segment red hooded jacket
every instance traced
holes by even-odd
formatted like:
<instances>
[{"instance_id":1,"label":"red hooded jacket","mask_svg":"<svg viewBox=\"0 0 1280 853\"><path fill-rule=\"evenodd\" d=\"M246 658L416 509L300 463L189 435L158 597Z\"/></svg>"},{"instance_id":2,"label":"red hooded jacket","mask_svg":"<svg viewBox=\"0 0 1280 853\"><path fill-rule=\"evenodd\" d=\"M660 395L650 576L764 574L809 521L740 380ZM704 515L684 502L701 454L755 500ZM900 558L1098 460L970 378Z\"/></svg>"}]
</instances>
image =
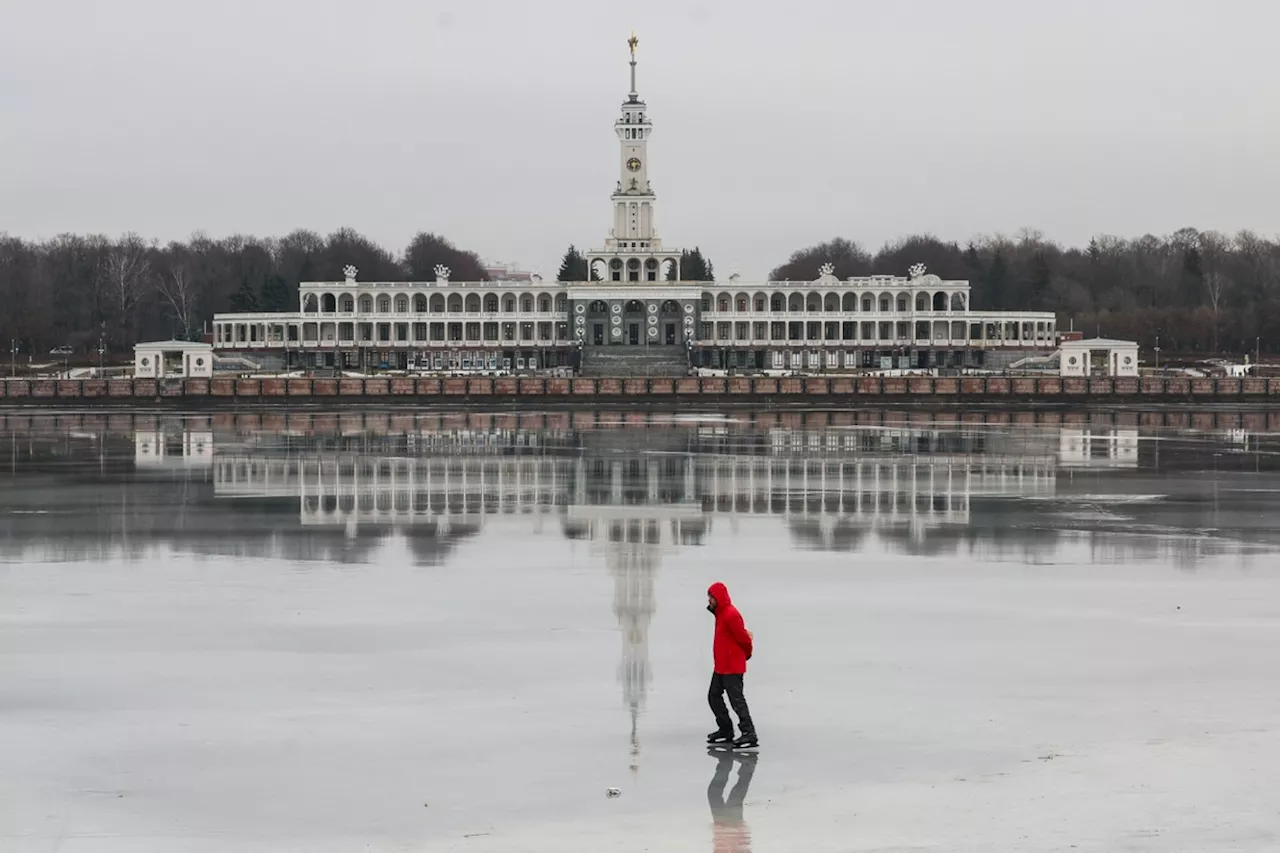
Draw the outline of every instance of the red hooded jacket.
<instances>
[{"instance_id":1,"label":"red hooded jacket","mask_svg":"<svg viewBox=\"0 0 1280 853\"><path fill-rule=\"evenodd\" d=\"M713 644L714 672L724 675L746 673L746 661L751 658L753 649L753 638L746 629L742 615L732 603L726 586L718 581L709 587L708 594L716 601L715 618L715 628Z\"/></svg>"}]
</instances>

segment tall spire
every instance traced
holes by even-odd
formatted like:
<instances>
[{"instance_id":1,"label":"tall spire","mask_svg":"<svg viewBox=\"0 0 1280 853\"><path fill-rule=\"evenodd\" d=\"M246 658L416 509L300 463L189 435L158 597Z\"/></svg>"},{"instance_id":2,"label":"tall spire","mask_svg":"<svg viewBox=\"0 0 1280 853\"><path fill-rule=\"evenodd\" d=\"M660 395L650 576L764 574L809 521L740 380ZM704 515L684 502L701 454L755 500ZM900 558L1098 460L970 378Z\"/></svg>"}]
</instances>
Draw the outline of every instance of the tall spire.
<instances>
[{"instance_id":1,"label":"tall spire","mask_svg":"<svg viewBox=\"0 0 1280 853\"><path fill-rule=\"evenodd\" d=\"M634 102L638 99L638 94L636 82L636 51L639 41L633 30L630 38L627 43L630 49L630 100Z\"/></svg>"}]
</instances>

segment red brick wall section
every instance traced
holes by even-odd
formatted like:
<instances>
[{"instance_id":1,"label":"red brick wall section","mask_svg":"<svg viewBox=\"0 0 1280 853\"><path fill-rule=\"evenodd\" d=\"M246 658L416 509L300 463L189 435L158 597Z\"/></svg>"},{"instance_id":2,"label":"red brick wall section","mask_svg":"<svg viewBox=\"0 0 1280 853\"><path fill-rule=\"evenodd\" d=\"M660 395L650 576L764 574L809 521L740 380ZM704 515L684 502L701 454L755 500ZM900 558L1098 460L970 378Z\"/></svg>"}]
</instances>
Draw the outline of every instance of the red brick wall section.
<instances>
[{"instance_id":1,"label":"red brick wall section","mask_svg":"<svg viewBox=\"0 0 1280 853\"><path fill-rule=\"evenodd\" d=\"M676 394L695 395L699 393L700 389L699 379L696 377L688 377L677 380L675 390Z\"/></svg>"},{"instance_id":2,"label":"red brick wall section","mask_svg":"<svg viewBox=\"0 0 1280 853\"><path fill-rule=\"evenodd\" d=\"M106 380L96 379L98 380L84 380L82 387L82 393L85 398L97 398L105 396L107 392L107 384ZM4 390L0 388L0 394Z\"/></svg>"},{"instance_id":3,"label":"red brick wall section","mask_svg":"<svg viewBox=\"0 0 1280 853\"><path fill-rule=\"evenodd\" d=\"M1071 395L1082 395L1087 393L1088 387L1087 379L1083 377L1065 377L1061 379L1064 394Z\"/></svg>"},{"instance_id":4,"label":"red brick wall section","mask_svg":"<svg viewBox=\"0 0 1280 853\"><path fill-rule=\"evenodd\" d=\"M882 379L878 377L864 377L857 380L857 393L861 395L879 396L882 392Z\"/></svg>"},{"instance_id":5,"label":"red brick wall section","mask_svg":"<svg viewBox=\"0 0 1280 853\"><path fill-rule=\"evenodd\" d=\"M324 379L314 379L311 389L314 396L334 397L339 395L339 380L335 379L328 378Z\"/></svg>"},{"instance_id":6,"label":"red brick wall section","mask_svg":"<svg viewBox=\"0 0 1280 853\"><path fill-rule=\"evenodd\" d=\"M288 380L279 378L261 379L261 392L263 397L281 397L286 396Z\"/></svg>"},{"instance_id":7,"label":"red brick wall section","mask_svg":"<svg viewBox=\"0 0 1280 853\"><path fill-rule=\"evenodd\" d=\"M1134 396L1138 394L1140 385L1137 377L1121 377L1113 380L1114 390L1115 395Z\"/></svg>"},{"instance_id":8,"label":"red brick wall section","mask_svg":"<svg viewBox=\"0 0 1280 853\"><path fill-rule=\"evenodd\" d=\"M778 380L774 378L759 378L754 380L754 390L756 394L763 394L772 395L778 393Z\"/></svg>"},{"instance_id":9,"label":"red brick wall section","mask_svg":"<svg viewBox=\"0 0 1280 853\"><path fill-rule=\"evenodd\" d=\"M540 396L546 393L546 380L542 378L520 378L518 381L518 394L526 396Z\"/></svg>"},{"instance_id":10,"label":"red brick wall section","mask_svg":"<svg viewBox=\"0 0 1280 853\"><path fill-rule=\"evenodd\" d=\"M31 386L31 397L51 397L55 396L56 390L56 382L52 380L34 380Z\"/></svg>"},{"instance_id":11,"label":"red brick wall section","mask_svg":"<svg viewBox=\"0 0 1280 853\"><path fill-rule=\"evenodd\" d=\"M645 396L648 390L647 385L647 380L640 378L624 379L624 394L628 396Z\"/></svg>"},{"instance_id":12,"label":"red brick wall section","mask_svg":"<svg viewBox=\"0 0 1280 853\"><path fill-rule=\"evenodd\" d=\"M804 393L811 395L826 395L830 393L830 383L828 379L823 377L809 377L804 379Z\"/></svg>"},{"instance_id":13,"label":"red brick wall section","mask_svg":"<svg viewBox=\"0 0 1280 853\"><path fill-rule=\"evenodd\" d=\"M234 396L235 392L235 380L232 378L223 377L219 378L215 378L211 380L211 396L224 397Z\"/></svg>"},{"instance_id":14,"label":"red brick wall section","mask_svg":"<svg viewBox=\"0 0 1280 853\"><path fill-rule=\"evenodd\" d=\"M1242 379L1233 377L1231 378L1220 378L1216 380L1217 390L1218 396L1237 396L1241 394L1242 388Z\"/></svg>"},{"instance_id":15,"label":"red brick wall section","mask_svg":"<svg viewBox=\"0 0 1280 853\"><path fill-rule=\"evenodd\" d=\"M183 381L183 394L188 397L207 397L210 393L210 380L206 379L188 379Z\"/></svg>"},{"instance_id":16,"label":"red brick wall section","mask_svg":"<svg viewBox=\"0 0 1280 853\"><path fill-rule=\"evenodd\" d=\"M493 379L486 377L477 377L469 380L468 386L470 394L480 396L492 396L494 391L493 386Z\"/></svg>"},{"instance_id":17,"label":"red brick wall section","mask_svg":"<svg viewBox=\"0 0 1280 853\"><path fill-rule=\"evenodd\" d=\"M390 381L390 393L394 396L413 396L416 391L416 382L414 378L410 377L395 378Z\"/></svg>"},{"instance_id":18,"label":"red brick wall section","mask_svg":"<svg viewBox=\"0 0 1280 853\"><path fill-rule=\"evenodd\" d=\"M779 380L779 393L783 395L801 395L803 392L803 381L799 378L784 378Z\"/></svg>"},{"instance_id":19,"label":"red brick wall section","mask_svg":"<svg viewBox=\"0 0 1280 853\"><path fill-rule=\"evenodd\" d=\"M576 396L594 396L597 392L595 380L590 378L583 378L579 377L572 380L572 393Z\"/></svg>"},{"instance_id":20,"label":"red brick wall section","mask_svg":"<svg viewBox=\"0 0 1280 853\"><path fill-rule=\"evenodd\" d=\"M57 396L61 397L78 398L82 396L81 388L81 384L79 380L60 380L57 384Z\"/></svg>"},{"instance_id":21,"label":"red brick wall section","mask_svg":"<svg viewBox=\"0 0 1280 853\"><path fill-rule=\"evenodd\" d=\"M420 396L436 396L441 394L442 386L441 380L437 378L419 378L415 380L415 386L416 394Z\"/></svg>"},{"instance_id":22,"label":"red brick wall section","mask_svg":"<svg viewBox=\"0 0 1280 853\"><path fill-rule=\"evenodd\" d=\"M598 393L602 396L621 396L623 392L623 380L614 378L599 379L598 386Z\"/></svg>"},{"instance_id":23,"label":"red brick wall section","mask_svg":"<svg viewBox=\"0 0 1280 853\"><path fill-rule=\"evenodd\" d=\"M256 397L261 396L261 385L260 380L252 379L238 379L236 382L236 396L251 397Z\"/></svg>"},{"instance_id":24,"label":"red brick wall section","mask_svg":"<svg viewBox=\"0 0 1280 853\"><path fill-rule=\"evenodd\" d=\"M139 379L133 381L133 396L138 397L142 397L153 398L157 396L158 390L156 380L148 379Z\"/></svg>"},{"instance_id":25,"label":"red brick wall section","mask_svg":"<svg viewBox=\"0 0 1280 853\"><path fill-rule=\"evenodd\" d=\"M1008 378L998 377L988 377L986 381L986 393L990 395L1006 395L1010 393L1011 389L1011 382Z\"/></svg>"},{"instance_id":26,"label":"red brick wall section","mask_svg":"<svg viewBox=\"0 0 1280 853\"><path fill-rule=\"evenodd\" d=\"M1037 395L1057 395L1062 393L1062 383L1060 378L1054 377L1047 377L1037 379Z\"/></svg>"},{"instance_id":27,"label":"red brick wall section","mask_svg":"<svg viewBox=\"0 0 1280 853\"><path fill-rule=\"evenodd\" d=\"M1244 379L1242 383L1242 393L1246 395L1264 395L1267 391L1267 382L1266 378L1250 377Z\"/></svg>"},{"instance_id":28,"label":"red brick wall section","mask_svg":"<svg viewBox=\"0 0 1280 853\"><path fill-rule=\"evenodd\" d=\"M1037 392L1035 378L1016 378L1012 380L1012 393L1021 396L1034 396Z\"/></svg>"},{"instance_id":29,"label":"red brick wall section","mask_svg":"<svg viewBox=\"0 0 1280 853\"><path fill-rule=\"evenodd\" d=\"M1198 396L1202 395L1207 396L1215 394L1215 383L1213 379L1209 378L1196 378L1191 380L1191 393Z\"/></svg>"},{"instance_id":30,"label":"red brick wall section","mask_svg":"<svg viewBox=\"0 0 1280 853\"><path fill-rule=\"evenodd\" d=\"M545 393L550 396L561 396L568 395L570 391L570 380L566 378L555 378L545 380ZM523 390L525 380L521 380L521 386Z\"/></svg>"},{"instance_id":31,"label":"red brick wall section","mask_svg":"<svg viewBox=\"0 0 1280 853\"><path fill-rule=\"evenodd\" d=\"M495 394L501 396L515 396L519 391L519 383L517 379L513 377L501 377L495 380Z\"/></svg>"},{"instance_id":32,"label":"red brick wall section","mask_svg":"<svg viewBox=\"0 0 1280 853\"><path fill-rule=\"evenodd\" d=\"M701 394L724 394L726 389L726 379L715 377L709 377L701 380Z\"/></svg>"},{"instance_id":33,"label":"red brick wall section","mask_svg":"<svg viewBox=\"0 0 1280 853\"><path fill-rule=\"evenodd\" d=\"M932 395L934 390L932 378L922 377L908 379L908 385L909 393L916 395Z\"/></svg>"},{"instance_id":34,"label":"red brick wall section","mask_svg":"<svg viewBox=\"0 0 1280 853\"><path fill-rule=\"evenodd\" d=\"M1164 393L1165 379L1157 377L1145 377L1140 380L1140 392L1145 395L1159 395Z\"/></svg>"},{"instance_id":35,"label":"red brick wall section","mask_svg":"<svg viewBox=\"0 0 1280 853\"><path fill-rule=\"evenodd\" d=\"M364 392L364 381L361 379L345 378L338 380L338 392L339 396L363 396Z\"/></svg>"},{"instance_id":36,"label":"red brick wall section","mask_svg":"<svg viewBox=\"0 0 1280 853\"><path fill-rule=\"evenodd\" d=\"M387 396L389 393L389 380L384 378L372 378L364 380L364 394L367 396Z\"/></svg>"},{"instance_id":37,"label":"red brick wall section","mask_svg":"<svg viewBox=\"0 0 1280 853\"><path fill-rule=\"evenodd\" d=\"M882 392L886 395L902 395L906 394L908 387L907 380L902 377L882 377Z\"/></svg>"},{"instance_id":38,"label":"red brick wall section","mask_svg":"<svg viewBox=\"0 0 1280 853\"><path fill-rule=\"evenodd\" d=\"M1166 394L1173 395L1187 395L1191 393L1191 383L1189 378L1171 378L1166 381Z\"/></svg>"},{"instance_id":39,"label":"red brick wall section","mask_svg":"<svg viewBox=\"0 0 1280 853\"><path fill-rule=\"evenodd\" d=\"M650 395L670 395L674 393L675 389L675 380L667 378L654 378L649 381Z\"/></svg>"},{"instance_id":40,"label":"red brick wall section","mask_svg":"<svg viewBox=\"0 0 1280 853\"><path fill-rule=\"evenodd\" d=\"M972 395L981 396L986 392L985 381L982 377L966 377L961 380L961 393L967 396Z\"/></svg>"},{"instance_id":41,"label":"red brick wall section","mask_svg":"<svg viewBox=\"0 0 1280 853\"><path fill-rule=\"evenodd\" d=\"M832 378L830 385L832 394L839 395L850 395L855 393L855 381L851 378L845 377L843 378Z\"/></svg>"},{"instance_id":42,"label":"red brick wall section","mask_svg":"<svg viewBox=\"0 0 1280 853\"><path fill-rule=\"evenodd\" d=\"M442 381L443 394L446 396L465 396L467 389L467 380L464 378L449 378Z\"/></svg>"},{"instance_id":43,"label":"red brick wall section","mask_svg":"<svg viewBox=\"0 0 1280 853\"><path fill-rule=\"evenodd\" d=\"M952 378L939 378L934 380L934 392L935 396L943 396L941 395L953 396L959 393L959 380Z\"/></svg>"},{"instance_id":44,"label":"red brick wall section","mask_svg":"<svg viewBox=\"0 0 1280 853\"><path fill-rule=\"evenodd\" d=\"M312 384L312 380L300 378L286 379L286 389L289 396L307 397L312 395L313 391Z\"/></svg>"},{"instance_id":45,"label":"red brick wall section","mask_svg":"<svg viewBox=\"0 0 1280 853\"><path fill-rule=\"evenodd\" d=\"M1269 378L1265 380L1267 383L1268 395L1280 395L1280 379L1273 378Z\"/></svg>"},{"instance_id":46,"label":"red brick wall section","mask_svg":"<svg viewBox=\"0 0 1280 853\"><path fill-rule=\"evenodd\" d=\"M1109 396L1114 395L1113 379L1107 377L1090 377L1088 381L1090 394L1100 396Z\"/></svg>"}]
</instances>

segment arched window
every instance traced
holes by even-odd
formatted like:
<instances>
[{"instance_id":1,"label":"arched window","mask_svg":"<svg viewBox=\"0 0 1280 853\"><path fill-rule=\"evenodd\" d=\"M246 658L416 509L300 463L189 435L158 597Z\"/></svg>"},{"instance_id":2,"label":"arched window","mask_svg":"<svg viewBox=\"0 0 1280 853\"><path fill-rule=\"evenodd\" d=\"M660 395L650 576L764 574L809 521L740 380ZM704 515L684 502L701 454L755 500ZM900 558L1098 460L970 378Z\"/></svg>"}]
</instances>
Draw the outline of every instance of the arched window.
<instances>
[{"instance_id":1,"label":"arched window","mask_svg":"<svg viewBox=\"0 0 1280 853\"><path fill-rule=\"evenodd\" d=\"M481 300L478 294L469 294L465 300L465 310L469 313L479 313L481 309Z\"/></svg>"},{"instance_id":2,"label":"arched window","mask_svg":"<svg viewBox=\"0 0 1280 853\"><path fill-rule=\"evenodd\" d=\"M771 299L770 306L770 310L774 312L781 312L786 310L786 300L784 295L780 293L774 293Z\"/></svg>"},{"instance_id":3,"label":"arched window","mask_svg":"<svg viewBox=\"0 0 1280 853\"><path fill-rule=\"evenodd\" d=\"M822 310L822 303L821 296L816 293L810 293L806 302L806 310L810 312L817 312Z\"/></svg>"},{"instance_id":4,"label":"arched window","mask_svg":"<svg viewBox=\"0 0 1280 853\"><path fill-rule=\"evenodd\" d=\"M891 310L891 306L892 302L891 297L887 294L882 294L879 299L879 311L882 313L889 313Z\"/></svg>"},{"instance_id":5,"label":"arched window","mask_svg":"<svg viewBox=\"0 0 1280 853\"><path fill-rule=\"evenodd\" d=\"M845 312L856 312L857 308L857 298L855 294L851 293L847 293L843 295L842 304L842 310Z\"/></svg>"},{"instance_id":6,"label":"arched window","mask_svg":"<svg viewBox=\"0 0 1280 853\"><path fill-rule=\"evenodd\" d=\"M608 314L608 306L606 302L602 300L594 300L589 304L588 309L589 313L596 314Z\"/></svg>"},{"instance_id":7,"label":"arched window","mask_svg":"<svg viewBox=\"0 0 1280 853\"><path fill-rule=\"evenodd\" d=\"M499 309L499 301L496 294L487 294L484 299L484 311L488 313L497 313Z\"/></svg>"},{"instance_id":8,"label":"arched window","mask_svg":"<svg viewBox=\"0 0 1280 853\"><path fill-rule=\"evenodd\" d=\"M339 304L339 310L344 313L353 313L354 311L355 302L353 296L349 294L344 294L341 298Z\"/></svg>"},{"instance_id":9,"label":"arched window","mask_svg":"<svg viewBox=\"0 0 1280 853\"><path fill-rule=\"evenodd\" d=\"M721 312L728 312L730 309L730 299L728 294L719 294L717 301L717 310Z\"/></svg>"},{"instance_id":10,"label":"arched window","mask_svg":"<svg viewBox=\"0 0 1280 853\"><path fill-rule=\"evenodd\" d=\"M368 295L362 295L358 301L360 313L367 314L372 313L373 307L372 297Z\"/></svg>"},{"instance_id":11,"label":"arched window","mask_svg":"<svg viewBox=\"0 0 1280 853\"><path fill-rule=\"evenodd\" d=\"M933 295L933 310L938 311L947 311L947 293L939 292Z\"/></svg>"},{"instance_id":12,"label":"arched window","mask_svg":"<svg viewBox=\"0 0 1280 853\"><path fill-rule=\"evenodd\" d=\"M551 301L550 297L546 295L543 295L538 298L538 311L544 313L549 313L551 310Z\"/></svg>"},{"instance_id":13,"label":"arched window","mask_svg":"<svg viewBox=\"0 0 1280 853\"><path fill-rule=\"evenodd\" d=\"M452 294L447 297L447 311L450 313L461 313L463 310L463 300L461 294Z\"/></svg>"},{"instance_id":14,"label":"arched window","mask_svg":"<svg viewBox=\"0 0 1280 853\"><path fill-rule=\"evenodd\" d=\"M390 297L386 295L382 295L377 298L377 309L378 313L390 313L390 305L391 307Z\"/></svg>"},{"instance_id":15,"label":"arched window","mask_svg":"<svg viewBox=\"0 0 1280 853\"><path fill-rule=\"evenodd\" d=\"M303 299L303 313L316 313L318 310L318 303L314 294L306 294Z\"/></svg>"},{"instance_id":16,"label":"arched window","mask_svg":"<svg viewBox=\"0 0 1280 853\"><path fill-rule=\"evenodd\" d=\"M840 303L839 296L833 293L829 293L824 298L824 311L829 312L836 312L840 310Z\"/></svg>"},{"instance_id":17,"label":"arched window","mask_svg":"<svg viewBox=\"0 0 1280 853\"><path fill-rule=\"evenodd\" d=\"M408 298L403 295L398 295L395 301L396 313L408 313Z\"/></svg>"},{"instance_id":18,"label":"arched window","mask_svg":"<svg viewBox=\"0 0 1280 853\"><path fill-rule=\"evenodd\" d=\"M564 313L567 309L567 301L564 294L559 294L555 296L554 304L554 308L556 312Z\"/></svg>"},{"instance_id":19,"label":"arched window","mask_svg":"<svg viewBox=\"0 0 1280 853\"><path fill-rule=\"evenodd\" d=\"M897 298L897 312L906 312L910 310L910 297L906 294L899 294Z\"/></svg>"},{"instance_id":20,"label":"arched window","mask_svg":"<svg viewBox=\"0 0 1280 853\"><path fill-rule=\"evenodd\" d=\"M415 313L426 313L428 309L428 301L425 294L415 294L413 301L413 309Z\"/></svg>"},{"instance_id":21,"label":"arched window","mask_svg":"<svg viewBox=\"0 0 1280 853\"><path fill-rule=\"evenodd\" d=\"M798 293L792 293L788 300L788 311L793 312L802 312L804 309L804 297Z\"/></svg>"},{"instance_id":22,"label":"arched window","mask_svg":"<svg viewBox=\"0 0 1280 853\"><path fill-rule=\"evenodd\" d=\"M444 313L446 306L444 296L441 294L435 294L431 296L429 301L431 313Z\"/></svg>"},{"instance_id":23,"label":"arched window","mask_svg":"<svg viewBox=\"0 0 1280 853\"><path fill-rule=\"evenodd\" d=\"M532 297L528 295L521 296L520 306L520 310L527 313L533 311L534 301Z\"/></svg>"},{"instance_id":24,"label":"arched window","mask_svg":"<svg viewBox=\"0 0 1280 853\"><path fill-rule=\"evenodd\" d=\"M873 297L869 295L865 295L862 299L862 312L872 312L874 305Z\"/></svg>"},{"instance_id":25,"label":"arched window","mask_svg":"<svg viewBox=\"0 0 1280 853\"><path fill-rule=\"evenodd\" d=\"M927 311L929 308L929 303L928 294L920 293L916 295L915 304L915 311L920 312Z\"/></svg>"},{"instance_id":26,"label":"arched window","mask_svg":"<svg viewBox=\"0 0 1280 853\"><path fill-rule=\"evenodd\" d=\"M321 304L323 313L335 313L337 309L336 297L332 293L327 293L322 296Z\"/></svg>"},{"instance_id":27,"label":"arched window","mask_svg":"<svg viewBox=\"0 0 1280 853\"><path fill-rule=\"evenodd\" d=\"M506 295L503 300L503 311L507 313L514 313L516 310L516 299L514 295Z\"/></svg>"}]
</instances>

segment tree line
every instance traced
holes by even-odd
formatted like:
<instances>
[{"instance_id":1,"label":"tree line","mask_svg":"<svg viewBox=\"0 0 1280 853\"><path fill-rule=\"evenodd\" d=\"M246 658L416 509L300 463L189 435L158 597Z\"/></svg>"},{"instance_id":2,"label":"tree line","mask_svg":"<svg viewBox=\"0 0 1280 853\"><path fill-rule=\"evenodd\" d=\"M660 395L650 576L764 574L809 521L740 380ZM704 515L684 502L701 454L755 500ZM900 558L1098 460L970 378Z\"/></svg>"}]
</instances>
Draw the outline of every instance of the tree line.
<instances>
[{"instance_id":1,"label":"tree line","mask_svg":"<svg viewBox=\"0 0 1280 853\"><path fill-rule=\"evenodd\" d=\"M140 339L198 339L213 314L234 311L297 311L299 281L343 281L345 266L354 264L362 281L434 281L437 263L449 267L451 280L474 281L487 279L483 263L475 253L458 248L442 236L420 232L398 256L352 229L342 228L326 236L302 229L276 239L237 235L215 240L199 232L187 240L161 245L130 232L114 240L102 235L63 234L45 241L27 241L0 232L0 356L15 344L20 353L38 358L55 346L71 346L80 356L95 353L101 341L109 352L127 352Z\"/></svg>"},{"instance_id":2,"label":"tree line","mask_svg":"<svg viewBox=\"0 0 1280 853\"><path fill-rule=\"evenodd\" d=\"M1100 235L1083 248L1064 247L1029 229L1014 237L982 237L961 245L918 234L887 243L873 254L854 241L838 238L800 250L771 272L771 280L815 280L823 263L833 263L837 278L878 274L904 275L912 264L923 263L940 278L970 280L972 309L1035 310L1056 312L1060 329L1136 341L1142 346L1186 353L1280 351L1280 240L1269 240L1247 230L1231 236L1186 227L1164 237L1147 235L1134 239Z\"/></svg>"}]
</instances>

